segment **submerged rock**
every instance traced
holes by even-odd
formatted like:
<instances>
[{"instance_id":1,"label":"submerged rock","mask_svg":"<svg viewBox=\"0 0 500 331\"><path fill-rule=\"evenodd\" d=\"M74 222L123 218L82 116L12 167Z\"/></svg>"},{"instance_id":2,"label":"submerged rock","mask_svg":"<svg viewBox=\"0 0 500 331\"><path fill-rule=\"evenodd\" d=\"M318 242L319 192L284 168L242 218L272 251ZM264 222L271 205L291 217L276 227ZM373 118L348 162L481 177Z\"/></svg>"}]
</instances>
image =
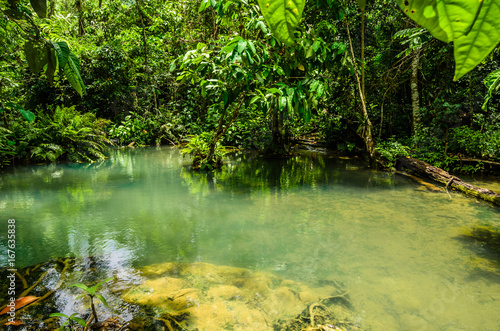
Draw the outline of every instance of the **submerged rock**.
<instances>
[{"instance_id":1,"label":"submerged rock","mask_svg":"<svg viewBox=\"0 0 500 331\"><path fill-rule=\"evenodd\" d=\"M224 266L218 266L206 263L162 263L142 268L143 282L123 295L123 299L128 303L152 308L155 312L155 324L161 323L169 330L276 330L276 321L282 321L293 317L316 301L317 307L336 306L337 310L331 310L321 318L317 317L317 321L327 324L335 323L333 316L342 321L348 320L351 313L345 304L334 303L334 298L339 298L339 288L331 284L315 287L311 287L264 272L254 272L246 269ZM280 326L285 327L285 322Z\"/></svg>"}]
</instances>

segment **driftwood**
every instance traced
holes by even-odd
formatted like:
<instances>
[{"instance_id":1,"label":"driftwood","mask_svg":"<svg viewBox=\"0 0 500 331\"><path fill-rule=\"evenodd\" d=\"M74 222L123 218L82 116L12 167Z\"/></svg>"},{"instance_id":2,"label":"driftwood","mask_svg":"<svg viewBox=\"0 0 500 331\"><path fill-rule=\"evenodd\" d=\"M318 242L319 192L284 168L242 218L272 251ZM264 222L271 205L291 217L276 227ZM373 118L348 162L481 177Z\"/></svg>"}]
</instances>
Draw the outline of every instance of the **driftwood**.
<instances>
[{"instance_id":1,"label":"driftwood","mask_svg":"<svg viewBox=\"0 0 500 331\"><path fill-rule=\"evenodd\" d=\"M497 205L500 205L500 195L488 189L476 187L463 181L459 178L451 175L447 172L439 168L434 167L429 164L417 159L409 157L398 157L398 168L402 168L414 175L430 179L440 183L446 185L446 188L450 187L469 195L491 202Z\"/></svg>"}]
</instances>

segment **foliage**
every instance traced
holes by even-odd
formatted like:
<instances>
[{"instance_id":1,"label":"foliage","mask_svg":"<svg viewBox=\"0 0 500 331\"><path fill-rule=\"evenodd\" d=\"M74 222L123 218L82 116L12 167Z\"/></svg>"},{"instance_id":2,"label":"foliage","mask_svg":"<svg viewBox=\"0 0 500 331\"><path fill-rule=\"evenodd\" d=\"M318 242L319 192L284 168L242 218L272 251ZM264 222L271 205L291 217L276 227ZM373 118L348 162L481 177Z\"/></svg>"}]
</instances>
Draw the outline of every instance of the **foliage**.
<instances>
[{"instance_id":1,"label":"foliage","mask_svg":"<svg viewBox=\"0 0 500 331\"><path fill-rule=\"evenodd\" d=\"M94 298L96 298L100 301L107 307L109 307L107 302L103 296L99 293L97 293L99 287L105 283L110 281L114 279L113 278L109 278L105 280L100 282L99 282L95 285L91 287L87 287L86 285L80 283L76 283L69 286L70 287L77 287L83 290L85 293L77 297L77 299L81 297L87 296L90 298L90 302L93 316L94 316L95 322L98 323L98 317L95 308L94 302Z\"/></svg>"},{"instance_id":2,"label":"foliage","mask_svg":"<svg viewBox=\"0 0 500 331\"><path fill-rule=\"evenodd\" d=\"M500 69L492 72L484 79L484 83L488 91L483 104L482 109L485 110L487 109L487 105L488 101L492 98L493 93L497 92L499 90L500 86Z\"/></svg>"},{"instance_id":3,"label":"foliage","mask_svg":"<svg viewBox=\"0 0 500 331\"><path fill-rule=\"evenodd\" d=\"M97 119L95 115L91 113L80 114L74 106L69 108L56 106L52 116L39 112L37 120L32 123L18 120L10 113L10 130L0 127L0 145L6 153L2 157L3 164L8 163L7 158L30 159L37 162L53 162L64 159L74 162L87 162L105 158L104 153L110 143L105 134L105 126L109 124L108 120Z\"/></svg>"},{"instance_id":4,"label":"foliage","mask_svg":"<svg viewBox=\"0 0 500 331\"><path fill-rule=\"evenodd\" d=\"M11 140L12 132L4 128L0 127L0 168L10 164L12 158L16 155L15 148L15 141Z\"/></svg>"},{"instance_id":5,"label":"foliage","mask_svg":"<svg viewBox=\"0 0 500 331\"><path fill-rule=\"evenodd\" d=\"M202 134L196 135L191 136L188 143L182 150L182 154L188 154L192 156L193 160L193 167L196 169L204 170L206 169L211 170L214 168L220 167L222 164L222 159L228 152L226 148L222 146L220 142L216 143L212 159L207 159L209 152L210 148L210 144L213 140L214 133L204 132Z\"/></svg>"},{"instance_id":6,"label":"foliage","mask_svg":"<svg viewBox=\"0 0 500 331\"><path fill-rule=\"evenodd\" d=\"M85 321L79 317L76 317L77 313L75 313L70 316L60 313L53 313L48 316L53 317L57 317L66 318L67 320L63 323L61 325L59 330L62 331L67 329L68 326L71 331L73 329L73 325L76 323L80 325L85 328L87 325Z\"/></svg>"},{"instance_id":7,"label":"foliage","mask_svg":"<svg viewBox=\"0 0 500 331\"><path fill-rule=\"evenodd\" d=\"M466 153L466 155L473 157L478 157L487 159L500 160L500 131L492 131L492 134L485 134L465 126L453 129L451 138L452 144L450 148L451 151L462 151Z\"/></svg>"},{"instance_id":8,"label":"foliage","mask_svg":"<svg viewBox=\"0 0 500 331\"><path fill-rule=\"evenodd\" d=\"M401 156L405 157L410 155L410 148L401 144L401 143L393 139L388 140L383 142L378 143L376 150L388 161L388 167L394 167L396 163L398 157Z\"/></svg>"},{"instance_id":9,"label":"foliage","mask_svg":"<svg viewBox=\"0 0 500 331\"><path fill-rule=\"evenodd\" d=\"M271 29L279 40L289 45L293 44L294 35L293 37L294 31L300 20L305 4L306 0L294 0L286 1L284 0L278 1L258 0L259 5L265 18Z\"/></svg>"},{"instance_id":10,"label":"foliage","mask_svg":"<svg viewBox=\"0 0 500 331\"><path fill-rule=\"evenodd\" d=\"M429 30L434 37L445 42L454 42L456 67L454 80L457 80L478 65L496 46L500 40L500 22L497 18L500 14L500 6L495 0L475 1L418 0L414 1L402 0L397 0L398 5L412 19ZM291 44L294 37L294 29L300 19L305 1L301 0L294 1L272 0L259 0L260 7L275 36L284 42ZM362 6L364 11L365 1L360 1Z\"/></svg>"},{"instance_id":11,"label":"foliage","mask_svg":"<svg viewBox=\"0 0 500 331\"><path fill-rule=\"evenodd\" d=\"M80 114L75 108L75 106L67 108L57 106L52 117L45 115L40 116L38 121L32 131L33 136L28 143L33 146L31 149L31 156L34 160L41 161L55 161L64 155L72 162L87 162L105 158L104 152L110 142L107 138L104 130L109 121L97 119L95 115L91 113Z\"/></svg>"}]
</instances>

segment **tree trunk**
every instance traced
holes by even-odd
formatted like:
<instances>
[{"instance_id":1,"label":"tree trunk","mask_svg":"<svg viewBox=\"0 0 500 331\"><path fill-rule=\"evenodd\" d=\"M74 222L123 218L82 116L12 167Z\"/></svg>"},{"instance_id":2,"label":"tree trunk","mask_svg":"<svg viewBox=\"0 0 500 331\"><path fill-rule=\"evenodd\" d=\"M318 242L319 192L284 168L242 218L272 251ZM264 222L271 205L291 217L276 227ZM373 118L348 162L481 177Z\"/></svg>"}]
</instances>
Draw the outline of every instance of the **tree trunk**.
<instances>
[{"instance_id":1,"label":"tree trunk","mask_svg":"<svg viewBox=\"0 0 500 331\"><path fill-rule=\"evenodd\" d=\"M224 135L234 120L235 120L244 101L244 94L240 97L240 101L234 110L231 117L227 123L224 123L226 114L228 109L225 109L221 115L216 133L213 140L210 142L209 151L206 160L211 163L215 152L215 148L218 142Z\"/></svg>"},{"instance_id":2,"label":"tree trunk","mask_svg":"<svg viewBox=\"0 0 500 331\"><path fill-rule=\"evenodd\" d=\"M364 120L359 129L358 134L364 141L371 160L373 161L375 158L375 151L376 145L372 135L373 127L368 115L366 104L365 96L363 92L362 84L357 71L356 60L353 49L352 42L350 35L349 25L346 20L346 25L347 29L350 48L351 55L354 67L354 71L357 82L360 98L361 99L363 118Z\"/></svg>"},{"instance_id":3,"label":"tree trunk","mask_svg":"<svg viewBox=\"0 0 500 331\"><path fill-rule=\"evenodd\" d=\"M403 168L408 171L417 176L424 177L440 183L446 185L446 188L451 187L468 195L483 199L483 200L491 202L497 205L500 205L500 195L488 189L476 187L470 184L463 182L461 179L451 175L447 172L439 168L430 165L420 160L409 157L399 157L398 160L399 165L398 168Z\"/></svg>"},{"instance_id":4,"label":"tree trunk","mask_svg":"<svg viewBox=\"0 0 500 331\"><path fill-rule=\"evenodd\" d=\"M272 133L272 137L271 148L270 152L273 154L285 154L285 146L283 136L283 114L275 104L272 111L273 116L272 117L271 129Z\"/></svg>"},{"instance_id":5,"label":"tree trunk","mask_svg":"<svg viewBox=\"0 0 500 331\"><path fill-rule=\"evenodd\" d=\"M79 37L82 37L84 34L83 14L83 11L82 0L76 0L76 7L78 15L78 33Z\"/></svg>"},{"instance_id":6,"label":"tree trunk","mask_svg":"<svg viewBox=\"0 0 500 331\"><path fill-rule=\"evenodd\" d=\"M416 50L413 56L411 66L411 96L412 104L413 126L413 134L415 135L419 132L421 122L420 109L419 99L418 82L418 69L420 54L420 50Z\"/></svg>"}]
</instances>

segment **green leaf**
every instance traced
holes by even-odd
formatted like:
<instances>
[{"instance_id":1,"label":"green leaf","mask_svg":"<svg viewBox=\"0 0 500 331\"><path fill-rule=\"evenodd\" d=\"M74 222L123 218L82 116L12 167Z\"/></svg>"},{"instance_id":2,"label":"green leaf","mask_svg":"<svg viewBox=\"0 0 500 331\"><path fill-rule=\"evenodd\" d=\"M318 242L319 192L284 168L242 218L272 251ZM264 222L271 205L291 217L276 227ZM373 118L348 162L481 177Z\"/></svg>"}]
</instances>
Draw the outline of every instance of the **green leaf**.
<instances>
[{"instance_id":1,"label":"green leaf","mask_svg":"<svg viewBox=\"0 0 500 331\"><path fill-rule=\"evenodd\" d=\"M468 33L476 19L477 12L480 8L481 1L475 0L396 0L401 9L412 19L425 28L436 38L446 42L450 42Z\"/></svg>"},{"instance_id":2,"label":"green leaf","mask_svg":"<svg viewBox=\"0 0 500 331\"><path fill-rule=\"evenodd\" d=\"M248 45L253 54L256 54L257 53L256 50L254 43L252 41L248 40Z\"/></svg>"},{"instance_id":3,"label":"green leaf","mask_svg":"<svg viewBox=\"0 0 500 331\"><path fill-rule=\"evenodd\" d=\"M71 52L67 43L63 41L59 42L55 42L51 41L51 44L56 51L59 64L59 68L62 68L67 79L74 89L82 96L85 92L85 86L80 74L80 66L78 58Z\"/></svg>"},{"instance_id":4,"label":"green leaf","mask_svg":"<svg viewBox=\"0 0 500 331\"><path fill-rule=\"evenodd\" d=\"M238 43L238 53L240 53L240 54L246 49L247 45L247 41L243 40L240 40Z\"/></svg>"},{"instance_id":5,"label":"green leaf","mask_svg":"<svg viewBox=\"0 0 500 331\"><path fill-rule=\"evenodd\" d=\"M89 292L90 288L85 285L80 283L74 283L76 284L72 284L67 287L77 287L89 293L91 292Z\"/></svg>"},{"instance_id":6,"label":"green leaf","mask_svg":"<svg viewBox=\"0 0 500 331\"><path fill-rule=\"evenodd\" d=\"M47 54L44 43L37 42L27 41L24 46L24 50L27 61L31 72L37 75L41 71L47 62L48 61Z\"/></svg>"},{"instance_id":7,"label":"green leaf","mask_svg":"<svg viewBox=\"0 0 500 331\"><path fill-rule=\"evenodd\" d=\"M85 92L85 86L80 74L80 66L78 58L72 53L70 53L66 64L64 67L64 73L66 77L72 86L80 95L82 97Z\"/></svg>"},{"instance_id":8,"label":"green leaf","mask_svg":"<svg viewBox=\"0 0 500 331\"><path fill-rule=\"evenodd\" d=\"M31 111L27 111L25 110L19 109L19 111L26 120L27 121L30 123L34 122L34 121L36 117Z\"/></svg>"},{"instance_id":9,"label":"green leaf","mask_svg":"<svg viewBox=\"0 0 500 331\"><path fill-rule=\"evenodd\" d=\"M61 313L53 313L48 316L50 317L61 317L68 318L70 317L66 315Z\"/></svg>"},{"instance_id":10,"label":"green leaf","mask_svg":"<svg viewBox=\"0 0 500 331\"><path fill-rule=\"evenodd\" d=\"M75 316L73 317L72 315L71 319L75 321L80 325L83 327L87 327L87 325L85 321L81 318Z\"/></svg>"},{"instance_id":11,"label":"green leaf","mask_svg":"<svg viewBox=\"0 0 500 331\"><path fill-rule=\"evenodd\" d=\"M46 0L30 0L30 2L34 10L40 18L46 18L47 7Z\"/></svg>"},{"instance_id":12,"label":"green leaf","mask_svg":"<svg viewBox=\"0 0 500 331\"><path fill-rule=\"evenodd\" d=\"M318 50L321 44L322 43L318 40L315 40L312 46L315 52Z\"/></svg>"},{"instance_id":13,"label":"green leaf","mask_svg":"<svg viewBox=\"0 0 500 331\"><path fill-rule=\"evenodd\" d=\"M70 52L69 47L66 42L56 42L50 41L53 47L56 51L60 68L64 68L66 64L68 55Z\"/></svg>"},{"instance_id":14,"label":"green leaf","mask_svg":"<svg viewBox=\"0 0 500 331\"><path fill-rule=\"evenodd\" d=\"M258 3L263 15L272 31L275 37L287 45L292 45L294 41L294 31L298 24L301 18L305 3L305 0L258 0Z\"/></svg>"},{"instance_id":15,"label":"green leaf","mask_svg":"<svg viewBox=\"0 0 500 331\"><path fill-rule=\"evenodd\" d=\"M320 99L324 92L325 87L324 84L320 83L316 91L316 98L319 99Z\"/></svg>"},{"instance_id":16,"label":"green leaf","mask_svg":"<svg viewBox=\"0 0 500 331\"><path fill-rule=\"evenodd\" d=\"M483 110L487 110L487 104L490 99L491 98L493 93L497 91L500 87L500 69L491 73L485 78L484 83L487 89L488 89L488 93L484 101L482 108Z\"/></svg>"},{"instance_id":17,"label":"green leaf","mask_svg":"<svg viewBox=\"0 0 500 331\"><path fill-rule=\"evenodd\" d=\"M173 73L172 72L176 69L176 61L174 61L170 64L169 68L169 72Z\"/></svg>"},{"instance_id":18,"label":"green leaf","mask_svg":"<svg viewBox=\"0 0 500 331\"><path fill-rule=\"evenodd\" d=\"M454 55L456 64L454 80L456 81L483 61L486 56L497 46L500 41L500 2L496 0L484 0L481 10L472 28L469 33L456 39L454 43Z\"/></svg>"},{"instance_id":19,"label":"green leaf","mask_svg":"<svg viewBox=\"0 0 500 331\"><path fill-rule=\"evenodd\" d=\"M311 45L306 52L305 56L306 58L310 58L314 56L315 52L313 45Z\"/></svg>"},{"instance_id":20,"label":"green leaf","mask_svg":"<svg viewBox=\"0 0 500 331\"><path fill-rule=\"evenodd\" d=\"M96 294L96 296L105 306L109 308L109 306L107 302L104 297L100 294Z\"/></svg>"},{"instance_id":21,"label":"green leaf","mask_svg":"<svg viewBox=\"0 0 500 331\"><path fill-rule=\"evenodd\" d=\"M477 65L497 46L500 41L500 3L496 0L396 0L398 4L407 15L428 30L435 37L445 42L454 42L454 54L456 66L454 80L458 80Z\"/></svg>"},{"instance_id":22,"label":"green leaf","mask_svg":"<svg viewBox=\"0 0 500 331\"><path fill-rule=\"evenodd\" d=\"M210 4L210 0L202 0L202 1L198 10L198 12L201 12L207 8Z\"/></svg>"},{"instance_id":23,"label":"green leaf","mask_svg":"<svg viewBox=\"0 0 500 331\"><path fill-rule=\"evenodd\" d=\"M286 106L287 102L287 98L283 96L279 97L279 110L282 111Z\"/></svg>"}]
</instances>

